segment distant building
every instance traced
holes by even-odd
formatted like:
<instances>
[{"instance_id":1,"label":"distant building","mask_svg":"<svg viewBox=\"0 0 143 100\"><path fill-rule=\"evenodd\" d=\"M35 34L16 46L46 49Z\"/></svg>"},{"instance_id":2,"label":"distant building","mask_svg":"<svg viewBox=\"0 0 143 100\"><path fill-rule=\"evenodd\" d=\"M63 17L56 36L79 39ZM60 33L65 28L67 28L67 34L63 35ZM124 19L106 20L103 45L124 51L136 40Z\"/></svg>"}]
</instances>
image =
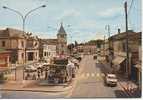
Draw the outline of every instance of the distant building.
<instances>
[{"instance_id":1,"label":"distant building","mask_svg":"<svg viewBox=\"0 0 143 100\"><path fill-rule=\"evenodd\" d=\"M92 54L95 54L96 53L96 49L97 49L96 45L92 44L81 44L83 45L79 45L77 46L75 51L81 53L90 54L88 53Z\"/></svg>"},{"instance_id":2,"label":"distant building","mask_svg":"<svg viewBox=\"0 0 143 100\"><path fill-rule=\"evenodd\" d=\"M67 35L62 24L62 22L59 31L58 29L57 38L55 39L40 39L40 49L39 47L40 53L40 59L49 59L49 58L51 59L56 56L61 55L67 55Z\"/></svg>"},{"instance_id":3,"label":"distant building","mask_svg":"<svg viewBox=\"0 0 143 100\"><path fill-rule=\"evenodd\" d=\"M54 58L57 54L57 46L58 42L57 39L42 39L41 42L42 45L41 46L42 51L41 52L41 59L43 59L47 61L51 61L49 60L53 59L53 56Z\"/></svg>"}]
</instances>

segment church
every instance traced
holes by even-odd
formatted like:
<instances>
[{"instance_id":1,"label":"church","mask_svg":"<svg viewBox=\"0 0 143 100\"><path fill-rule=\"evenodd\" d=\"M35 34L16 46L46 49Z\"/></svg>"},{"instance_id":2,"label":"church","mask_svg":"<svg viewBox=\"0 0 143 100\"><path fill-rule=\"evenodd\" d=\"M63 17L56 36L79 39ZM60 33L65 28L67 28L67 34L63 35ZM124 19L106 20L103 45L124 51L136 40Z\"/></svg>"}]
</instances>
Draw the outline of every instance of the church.
<instances>
[{"instance_id":1,"label":"church","mask_svg":"<svg viewBox=\"0 0 143 100\"><path fill-rule=\"evenodd\" d=\"M68 54L67 53L67 34L64 29L63 25L61 22L61 26L57 34L57 54L62 55Z\"/></svg>"},{"instance_id":2,"label":"church","mask_svg":"<svg viewBox=\"0 0 143 100\"><path fill-rule=\"evenodd\" d=\"M67 34L64 28L62 22L61 25L57 33L57 38L55 39L41 39L40 44L41 44L40 47L40 58L42 58L46 60L47 59L51 59L56 56L63 55L67 55Z\"/></svg>"}]
</instances>

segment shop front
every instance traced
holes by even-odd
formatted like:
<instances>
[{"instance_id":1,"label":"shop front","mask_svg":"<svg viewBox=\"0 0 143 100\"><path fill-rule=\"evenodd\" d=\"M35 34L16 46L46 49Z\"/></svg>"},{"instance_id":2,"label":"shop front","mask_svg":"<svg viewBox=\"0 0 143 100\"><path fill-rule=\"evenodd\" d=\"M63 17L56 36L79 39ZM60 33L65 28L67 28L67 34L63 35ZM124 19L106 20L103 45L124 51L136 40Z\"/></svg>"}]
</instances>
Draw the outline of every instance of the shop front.
<instances>
[{"instance_id":1,"label":"shop front","mask_svg":"<svg viewBox=\"0 0 143 100\"><path fill-rule=\"evenodd\" d=\"M5 68L9 67L10 63L9 61L10 57L10 52L8 51L1 51L0 54L0 70L1 68Z\"/></svg>"},{"instance_id":2,"label":"shop front","mask_svg":"<svg viewBox=\"0 0 143 100\"><path fill-rule=\"evenodd\" d=\"M4 74L8 72L7 69L9 69L10 65L9 59L10 57L10 52L8 51L0 51L0 83L4 81L5 79Z\"/></svg>"},{"instance_id":3,"label":"shop front","mask_svg":"<svg viewBox=\"0 0 143 100\"><path fill-rule=\"evenodd\" d=\"M126 58L124 57L119 56L115 57L112 61L113 66L113 70L118 73L125 73L126 67L125 68L125 63L126 59L125 61Z\"/></svg>"}]
</instances>

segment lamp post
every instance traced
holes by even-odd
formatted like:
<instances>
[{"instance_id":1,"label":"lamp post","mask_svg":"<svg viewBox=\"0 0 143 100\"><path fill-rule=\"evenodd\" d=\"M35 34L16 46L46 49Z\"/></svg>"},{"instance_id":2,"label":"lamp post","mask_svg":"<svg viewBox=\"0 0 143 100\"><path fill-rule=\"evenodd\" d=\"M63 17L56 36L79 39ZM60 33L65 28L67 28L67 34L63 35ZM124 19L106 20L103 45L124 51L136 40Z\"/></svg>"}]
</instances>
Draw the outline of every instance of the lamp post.
<instances>
[{"instance_id":1,"label":"lamp post","mask_svg":"<svg viewBox=\"0 0 143 100\"><path fill-rule=\"evenodd\" d=\"M110 67L112 67L112 58L111 51L110 38L110 33L111 35L110 30L110 25L106 25L105 28L108 32L108 36L109 48L109 57Z\"/></svg>"},{"instance_id":2,"label":"lamp post","mask_svg":"<svg viewBox=\"0 0 143 100\"><path fill-rule=\"evenodd\" d=\"M21 16L22 20L22 30L24 35L25 31L25 23L26 19L28 16L29 15L36 10L38 10L38 9L46 7L46 5L42 5L42 6L37 7L31 10L24 15L20 12L14 9L10 8L6 6L3 6L3 8L11 11L16 13ZM26 62L26 46L25 48L25 64ZM23 81L24 79L24 67L23 69ZM16 71L15 73L15 81L16 79Z\"/></svg>"}]
</instances>

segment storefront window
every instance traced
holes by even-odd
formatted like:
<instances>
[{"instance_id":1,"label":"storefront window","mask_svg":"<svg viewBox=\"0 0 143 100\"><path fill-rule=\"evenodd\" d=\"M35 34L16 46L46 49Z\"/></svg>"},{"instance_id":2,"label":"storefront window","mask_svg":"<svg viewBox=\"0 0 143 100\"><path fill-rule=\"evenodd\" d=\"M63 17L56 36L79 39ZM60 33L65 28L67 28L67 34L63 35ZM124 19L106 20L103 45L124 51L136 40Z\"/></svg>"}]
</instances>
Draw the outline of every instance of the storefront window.
<instances>
[{"instance_id":1,"label":"storefront window","mask_svg":"<svg viewBox=\"0 0 143 100\"><path fill-rule=\"evenodd\" d=\"M46 52L44 52L44 56L46 56Z\"/></svg>"}]
</instances>

